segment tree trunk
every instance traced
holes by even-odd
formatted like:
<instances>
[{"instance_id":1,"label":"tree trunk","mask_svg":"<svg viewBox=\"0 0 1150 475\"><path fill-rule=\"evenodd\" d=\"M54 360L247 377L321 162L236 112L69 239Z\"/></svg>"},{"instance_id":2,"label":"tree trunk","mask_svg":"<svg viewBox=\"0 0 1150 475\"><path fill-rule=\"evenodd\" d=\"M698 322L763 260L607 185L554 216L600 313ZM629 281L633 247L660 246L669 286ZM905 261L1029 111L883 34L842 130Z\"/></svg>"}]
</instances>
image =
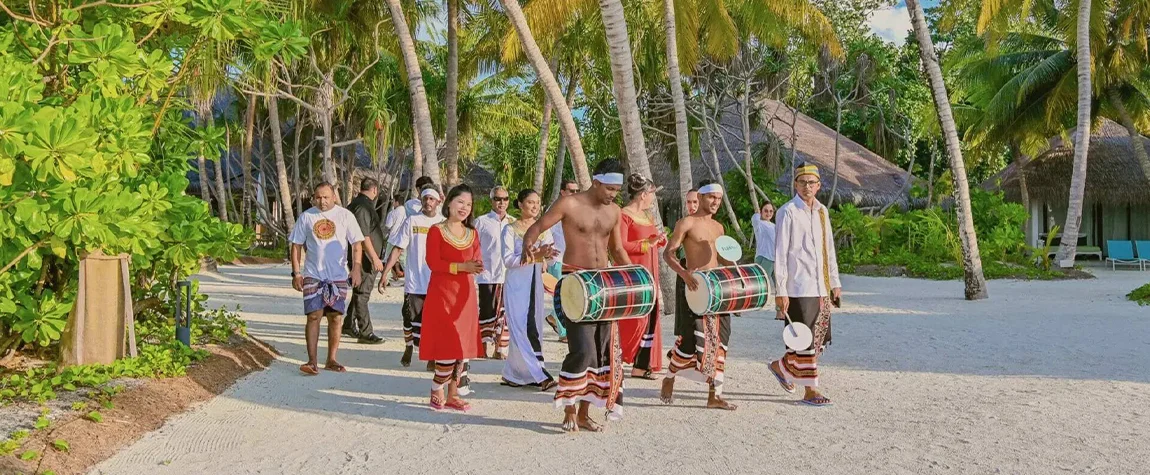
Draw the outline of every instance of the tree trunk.
<instances>
[{"instance_id":1,"label":"tree trunk","mask_svg":"<svg viewBox=\"0 0 1150 475\"><path fill-rule=\"evenodd\" d=\"M544 185L546 158L548 147L551 118L553 108L550 100L545 97L544 102L543 114L540 129L540 143L538 149L533 185L534 190L541 191Z\"/></svg>"},{"instance_id":2,"label":"tree trunk","mask_svg":"<svg viewBox=\"0 0 1150 475\"><path fill-rule=\"evenodd\" d=\"M402 53L404 66L406 71L414 121L416 141L420 144L417 150L423 154L421 168L425 168L424 173L428 176L438 185L441 181L437 152L430 113L418 57L408 23L407 23L399 0L387 0L388 5Z\"/></svg>"},{"instance_id":3,"label":"tree trunk","mask_svg":"<svg viewBox=\"0 0 1150 475\"><path fill-rule=\"evenodd\" d=\"M740 242L744 243L748 242L746 235L744 234L738 221L737 216L729 199L730 193L723 193L723 201L731 226L734 230ZM718 160L717 151L714 137L708 134L708 142L710 146L711 158L715 178L723 189L727 190L726 184L721 172L721 167ZM719 133L722 133L720 129Z\"/></svg>"},{"instance_id":4,"label":"tree trunk","mask_svg":"<svg viewBox=\"0 0 1150 475\"><path fill-rule=\"evenodd\" d=\"M1057 257L1058 265L1063 268L1072 268L1075 262L1077 242L1081 224L1081 214L1084 198L1091 125L1091 106L1092 90L1090 69L1092 60L1090 49L1089 35L1091 7L1092 2L1083 1L1079 3L1077 15L1077 45L1076 58L1077 62L1078 96L1076 139L1074 143L1074 156L1066 221Z\"/></svg>"},{"instance_id":5,"label":"tree trunk","mask_svg":"<svg viewBox=\"0 0 1150 475\"><path fill-rule=\"evenodd\" d=\"M209 205L209 212L211 209L211 197L207 172L206 165L206 159L204 153L197 154L197 163L201 198ZM222 220L222 215L220 217Z\"/></svg>"},{"instance_id":6,"label":"tree trunk","mask_svg":"<svg viewBox=\"0 0 1150 475\"><path fill-rule=\"evenodd\" d=\"M291 192L282 145L282 134L276 96L265 97L269 117L271 140L275 157L278 186L278 192L283 219L287 232L289 236L294 226L294 214L292 204Z\"/></svg>"},{"instance_id":7,"label":"tree trunk","mask_svg":"<svg viewBox=\"0 0 1150 475\"><path fill-rule=\"evenodd\" d=\"M295 213L302 213L302 189L300 181L301 177L300 170L301 161L300 160L300 144L302 132L304 125L304 115L302 110L296 116L294 135L293 168L293 192L295 200L294 214L291 218L294 221L297 217Z\"/></svg>"},{"instance_id":8,"label":"tree trunk","mask_svg":"<svg viewBox=\"0 0 1150 475\"><path fill-rule=\"evenodd\" d=\"M666 42L667 69L675 115L675 142L679 172L679 192L681 204L682 215L686 215L686 191L692 188L693 177L690 159L690 141L684 94L678 56L677 43L676 21L674 7L675 0L664 0L664 15Z\"/></svg>"},{"instance_id":9,"label":"tree trunk","mask_svg":"<svg viewBox=\"0 0 1150 475\"><path fill-rule=\"evenodd\" d=\"M410 185L412 198L418 198L420 191L415 186L415 181L424 176L424 160L422 159L420 142L417 138L413 136L413 158L412 173Z\"/></svg>"},{"instance_id":10,"label":"tree trunk","mask_svg":"<svg viewBox=\"0 0 1150 475\"><path fill-rule=\"evenodd\" d=\"M983 271L971 208L969 186L957 131L943 77L925 19L923 8L919 0L907 0L907 5L911 15L913 28L919 45L920 56L925 67L929 84L943 131L947 149L950 159L955 191L957 219L963 254L964 280L965 296L967 300L984 299L988 297L986 281Z\"/></svg>"},{"instance_id":11,"label":"tree trunk","mask_svg":"<svg viewBox=\"0 0 1150 475\"><path fill-rule=\"evenodd\" d=\"M555 165L550 202L554 202L559 198L561 186L564 178L564 173L566 166L565 162L567 150L566 145L565 136L560 133ZM573 67L571 70L566 95L567 106L569 110L573 105L576 89L578 74L578 69Z\"/></svg>"},{"instance_id":12,"label":"tree trunk","mask_svg":"<svg viewBox=\"0 0 1150 475\"><path fill-rule=\"evenodd\" d=\"M459 62L458 43L459 15L459 0L447 0L448 13L447 20L447 46L448 52L446 74L445 110L446 122L444 161L446 166L446 178L447 186L450 187L460 183L459 170L458 109Z\"/></svg>"},{"instance_id":13,"label":"tree trunk","mask_svg":"<svg viewBox=\"0 0 1150 475\"><path fill-rule=\"evenodd\" d=\"M218 211L220 219L225 222L229 221L227 197L223 176L226 163L225 157L218 157L216 160L215 175L215 186L217 199Z\"/></svg>"},{"instance_id":14,"label":"tree trunk","mask_svg":"<svg viewBox=\"0 0 1150 475\"><path fill-rule=\"evenodd\" d=\"M1150 182L1150 158L1145 147L1145 143L1137 129L1126 107L1116 89L1111 88L1107 91L1111 103L1118 113L1121 123L1126 129L1130 138L1134 154L1138 161L1143 174L1147 181Z\"/></svg>"},{"instance_id":15,"label":"tree trunk","mask_svg":"<svg viewBox=\"0 0 1150 475\"><path fill-rule=\"evenodd\" d=\"M740 103L744 162L747 185L748 191L751 198L752 204L756 213L761 209L755 183L753 176L753 163L751 149L750 110L750 78L744 78L744 88Z\"/></svg>"},{"instance_id":16,"label":"tree trunk","mask_svg":"<svg viewBox=\"0 0 1150 475\"><path fill-rule=\"evenodd\" d=\"M633 71L633 62L628 33L621 0L599 0L601 14L607 37L612 75L613 92L620 121L624 145L631 173L638 173L646 177L651 177L645 142L643 135L640 115L637 103Z\"/></svg>"},{"instance_id":17,"label":"tree trunk","mask_svg":"<svg viewBox=\"0 0 1150 475\"><path fill-rule=\"evenodd\" d=\"M1031 206L1027 178L1026 168L1029 162L1030 157L1022 153L1016 143L1012 143L1010 147L1012 156L1017 163L1017 170L1020 188L1021 202L1027 214L1023 227L1024 233L1029 235L1032 216L1030 212ZM1033 245L1033 242L1028 242L1027 245Z\"/></svg>"},{"instance_id":18,"label":"tree trunk","mask_svg":"<svg viewBox=\"0 0 1150 475\"><path fill-rule=\"evenodd\" d=\"M251 215L251 204L254 183L251 176L252 168L252 150L254 142L255 128L255 117L257 104L255 95L249 95L247 107L245 114L245 134L243 146L241 153L241 166L243 174L243 186L241 198L241 213L242 225L251 229L252 222Z\"/></svg>"},{"instance_id":19,"label":"tree trunk","mask_svg":"<svg viewBox=\"0 0 1150 475\"><path fill-rule=\"evenodd\" d=\"M938 153L936 143L933 139L929 141L930 155L930 162L928 176L927 189L928 196L927 205L932 206L934 202L933 200L934 186L935 164Z\"/></svg>"},{"instance_id":20,"label":"tree trunk","mask_svg":"<svg viewBox=\"0 0 1150 475\"><path fill-rule=\"evenodd\" d=\"M836 133L835 137L834 158L832 174L833 175L831 192L828 201L827 207L833 207L837 193L837 188L839 181L839 176L838 169L840 161L841 139L842 111L842 104L836 100Z\"/></svg>"},{"instance_id":21,"label":"tree trunk","mask_svg":"<svg viewBox=\"0 0 1150 475\"><path fill-rule=\"evenodd\" d=\"M588 189L592 183L584 152L574 119L553 72L549 67L532 35L518 0L500 0L509 19L513 26L520 41L524 53L528 58L545 93L555 109L566 146L570 153L576 180L582 189Z\"/></svg>"},{"instance_id":22,"label":"tree trunk","mask_svg":"<svg viewBox=\"0 0 1150 475\"><path fill-rule=\"evenodd\" d=\"M321 177L322 181L334 187L339 185L333 154L333 123L334 107L334 78L332 72L328 72L320 87L317 91L317 107L320 111L316 118L322 135L322 167Z\"/></svg>"}]
</instances>

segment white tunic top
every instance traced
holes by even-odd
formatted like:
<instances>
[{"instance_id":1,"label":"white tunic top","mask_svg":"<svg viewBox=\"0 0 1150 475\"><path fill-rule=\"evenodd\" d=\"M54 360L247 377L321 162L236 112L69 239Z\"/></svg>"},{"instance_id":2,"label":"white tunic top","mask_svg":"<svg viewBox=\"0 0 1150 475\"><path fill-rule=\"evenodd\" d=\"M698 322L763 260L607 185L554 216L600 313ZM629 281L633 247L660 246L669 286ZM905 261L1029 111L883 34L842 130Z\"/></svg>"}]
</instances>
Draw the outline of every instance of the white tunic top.
<instances>
[{"instance_id":1,"label":"white tunic top","mask_svg":"<svg viewBox=\"0 0 1150 475\"><path fill-rule=\"evenodd\" d=\"M506 266L503 264L502 253L503 231L507 225L514 222L515 218L506 214L502 219L493 211L475 219L474 226L480 240L480 249L484 267L484 271L476 275L475 281L480 284L504 284Z\"/></svg>"},{"instance_id":2,"label":"white tunic top","mask_svg":"<svg viewBox=\"0 0 1150 475\"><path fill-rule=\"evenodd\" d=\"M761 256L771 261L775 261L776 224L769 221L763 221L760 214L755 214L751 220L755 238L756 246L756 256Z\"/></svg>"},{"instance_id":3,"label":"white tunic top","mask_svg":"<svg viewBox=\"0 0 1150 475\"><path fill-rule=\"evenodd\" d=\"M327 211L322 211L314 207L301 214L297 221L289 239L293 244L304 245L306 253L302 273L304 277L333 282L348 281L349 271L347 258L349 245L363 241L364 237L354 215L347 209L338 205Z\"/></svg>"},{"instance_id":4,"label":"white tunic top","mask_svg":"<svg viewBox=\"0 0 1150 475\"><path fill-rule=\"evenodd\" d=\"M428 217L422 213L417 215L407 217L396 233L392 233L396 238L390 241L391 245L406 250L405 271L405 281L404 290L405 294L426 295L431 274L426 261L427 235L430 227L442 222L445 218L441 216Z\"/></svg>"},{"instance_id":5,"label":"white tunic top","mask_svg":"<svg viewBox=\"0 0 1150 475\"><path fill-rule=\"evenodd\" d=\"M829 259L828 266L831 288L841 287L833 235L829 217L829 211L824 211L825 218L821 218L818 210L826 210L825 206L816 201L813 209L807 205L797 196L778 209L776 217L777 226L775 275L777 283L777 297L818 297L829 296L830 292L824 281L823 232L824 228L826 239L825 244Z\"/></svg>"}]
</instances>

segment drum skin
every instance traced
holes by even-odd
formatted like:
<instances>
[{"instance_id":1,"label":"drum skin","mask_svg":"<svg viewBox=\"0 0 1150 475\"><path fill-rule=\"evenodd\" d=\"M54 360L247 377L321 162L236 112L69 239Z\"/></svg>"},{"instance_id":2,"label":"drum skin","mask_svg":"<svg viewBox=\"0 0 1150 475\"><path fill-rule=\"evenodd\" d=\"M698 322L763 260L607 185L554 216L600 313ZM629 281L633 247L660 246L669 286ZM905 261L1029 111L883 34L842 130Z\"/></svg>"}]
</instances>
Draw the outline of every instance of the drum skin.
<instances>
[{"instance_id":1,"label":"drum skin","mask_svg":"<svg viewBox=\"0 0 1150 475\"><path fill-rule=\"evenodd\" d=\"M656 296L652 275L642 266L633 265L603 269L580 271L566 275L558 282L561 312L571 321L577 323L601 322L645 317L655 308Z\"/></svg>"},{"instance_id":2,"label":"drum skin","mask_svg":"<svg viewBox=\"0 0 1150 475\"><path fill-rule=\"evenodd\" d=\"M737 313L762 309L770 303L772 290L765 270L756 263L736 266L722 267L698 271L693 274L700 285L695 291L687 290L687 300L692 312L698 315L707 315Z\"/></svg>"}]
</instances>

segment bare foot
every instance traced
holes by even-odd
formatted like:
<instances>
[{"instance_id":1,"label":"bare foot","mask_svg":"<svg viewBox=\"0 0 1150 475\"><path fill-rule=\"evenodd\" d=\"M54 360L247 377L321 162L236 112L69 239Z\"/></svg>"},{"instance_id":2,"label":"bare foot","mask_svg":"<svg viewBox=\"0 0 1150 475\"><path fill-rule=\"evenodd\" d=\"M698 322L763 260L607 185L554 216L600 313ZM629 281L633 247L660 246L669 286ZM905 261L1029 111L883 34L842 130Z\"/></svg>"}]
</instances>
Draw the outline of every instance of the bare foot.
<instances>
[{"instance_id":1,"label":"bare foot","mask_svg":"<svg viewBox=\"0 0 1150 475\"><path fill-rule=\"evenodd\" d=\"M660 398L663 403L668 405L674 403L673 392L674 382L674 378L664 378L661 389L660 394Z\"/></svg>"},{"instance_id":2,"label":"bare foot","mask_svg":"<svg viewBox=\"0 0 1150 475\"><path fill-rule=\"evenodd\" d=\"M576 415L572 413L566 413L562 426L562 427L565 432L579 432L579 426L576 420Z\"/></svg>"},{"instance_id":3,"label":"bare foot","mask_svg":"<svg viewBox=\"0 0 1150 475\"><path fill-rule=\"evenodd\" d=\"M603 427L599 424L586 415L582 415L577 417L576 422L579 428L585 430L592 432L599 432L603 431Z\"/></svg>"},{"instance_id":4,"label":"bare foot","mask_svg":"<svg viewBox=\"0 0 1150 475\"><path fill-rule=\"evenodd\" d=\"M727 402L717 395L712 392L708 398L707 407L708 408L727 410L733 411L737 409L736 405Z\"/></svg>"}]
</instances>

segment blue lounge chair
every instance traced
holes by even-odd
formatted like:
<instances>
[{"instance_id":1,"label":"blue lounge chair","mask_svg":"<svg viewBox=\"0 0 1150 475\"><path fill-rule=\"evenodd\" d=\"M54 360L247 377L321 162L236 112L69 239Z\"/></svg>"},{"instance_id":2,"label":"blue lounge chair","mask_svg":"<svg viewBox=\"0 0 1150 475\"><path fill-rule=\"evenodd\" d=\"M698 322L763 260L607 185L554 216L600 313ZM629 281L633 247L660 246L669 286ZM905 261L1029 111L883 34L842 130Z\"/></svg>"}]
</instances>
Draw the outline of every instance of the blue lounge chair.
<instances>
[{"instance_id":1,"label":"blue lounge chair","mask_svg":"<svg viewBox=\"0 0 1150 475\"><path fill-rule=\"evenodd\" d=\"M1138 266L1141 270L1145 270L1144 262L1136 258L1134 252L1134 244L1130 241L1123 241L1107 240L1108 254L1107 261L1112 264L1112 270L1115 270L1117 265L1127 265Z\"/></svg>"},{"instance_id":2,"label":"blue lounge chair","mask_svg":"<svg viewBox=\"0 0 1150 475\"><path fill-rule=\"evenodd\" d=\"M1150 241L1135 241L1137 252L1138 257L1141 262L1143 266L1143 270L1145 270L1146 266L1150 265Z\"/></svg>"}]
</instances>

